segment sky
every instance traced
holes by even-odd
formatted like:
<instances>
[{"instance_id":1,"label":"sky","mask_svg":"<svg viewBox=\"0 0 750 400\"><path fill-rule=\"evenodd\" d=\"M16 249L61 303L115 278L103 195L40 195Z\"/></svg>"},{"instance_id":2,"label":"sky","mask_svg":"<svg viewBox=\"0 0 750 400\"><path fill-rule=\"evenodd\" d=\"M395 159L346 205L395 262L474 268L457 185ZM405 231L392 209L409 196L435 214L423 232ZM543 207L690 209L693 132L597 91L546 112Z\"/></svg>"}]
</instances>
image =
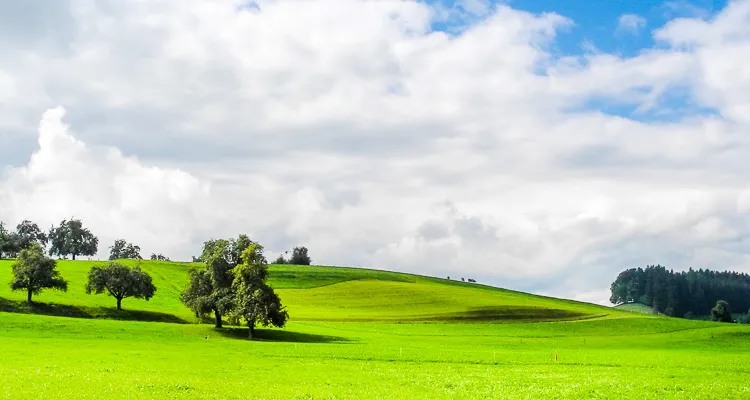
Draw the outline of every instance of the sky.
<instances>
[{"instance_id":1,"label":"sky","mask_svg":"<svg viewBox=\"0 0 750 400\"><path fill-rule=\"evenodd\" d=\"M397 1L165 0L157 2L114 0L0 1L0 220L12 226L27 218L45 228L71 217L79 218L100 238L99 258L105 259L114 240L122 238L141 246L143 254L162 253L178 261L199 254L203 241L246 233L264 246L269 259L295 246L307 246L314 264L358 266L456 278L547 295L607 304L610 284L622 269L660 264L675 270L706 268L750 272L750 26L750 1L592 1L515 0Z\"/></svg>"}]
</instances>

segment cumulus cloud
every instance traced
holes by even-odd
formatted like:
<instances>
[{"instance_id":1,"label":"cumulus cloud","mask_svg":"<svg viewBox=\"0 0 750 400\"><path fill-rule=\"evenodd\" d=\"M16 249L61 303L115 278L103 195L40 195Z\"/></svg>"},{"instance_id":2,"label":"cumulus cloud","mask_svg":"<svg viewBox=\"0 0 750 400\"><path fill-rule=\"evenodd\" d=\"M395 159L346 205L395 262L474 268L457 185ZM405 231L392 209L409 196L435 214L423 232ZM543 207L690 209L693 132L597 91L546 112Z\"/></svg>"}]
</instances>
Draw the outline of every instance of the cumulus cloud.
<instances>
[{"instance_id":1,"label":"cumulus cloud","mask_svg":"<svg viewBox=\"0 0 750 400\"><path fill-rule=\"evenodd\" d=\"M619 17L618 22L618 26L616 30L617 33L625 33L636 34L640 33L642 29L646 26L646 19L640 15L634 14L624 14Z\"/></svg>"},{"instance_id":2,"label":"cumulus cloud","mask_svg":"<svg viewBox=\"0 0 750 400\"><path fill-rule=\"evenodd\" d=\"M558 31L576 22L554 13L533 14L476 1L462 3L457 29L435 30L433 25L454 14L423 2L314 2L202 0L171 0L162 2L70 1L44 11L45 34L20 23L4 25L0 45L7 57L0 60L0 100L0 164L8 164L0 183L0 218L9 222L29 218L45 225L76 215L100 235L104 246L119 236L176 259L189 259L207 238L247 232L274 253L306 244L315 263L365 266L443 276L470 276L487 283L598 302L620 269L658 262L674 268L702 267L747 269L750 198L744 172L750 165L747 56L750 52L750 1L736 1L712 19L679 19L654 32L659 45L629 59L601 51L559 56L552 53ZM18 21L42 18L32 6L10 10ZM633 115L611 115L601 103L637 110ZM647 118L669 112L671 119Z\"/></svg>"},{"instance_id":3,"label":"cumulus cloud","mask_svg":"<svg viewBox=\"0 0 750 400\"><path fill-rule=\"evenodd\" d=\"M0 186L0 202L6 222L14 223L31 216L43 227L59 224L60 220L72 217L82 218L86 226L101 236L100 257L107 252L106 247L116 239L123 238L139 243L145 252L176 252L187 243L197 241L191 234L202 227L200 223L207 210L201 208L209 190L208 184L181 170L142 165L136 157L125 157L117 148L92 148L75 138L63 120L65 111L61 106L45 111L38 126L38 149L32 154L27 166L8 170Z\"/></svg>"}]
</instances>

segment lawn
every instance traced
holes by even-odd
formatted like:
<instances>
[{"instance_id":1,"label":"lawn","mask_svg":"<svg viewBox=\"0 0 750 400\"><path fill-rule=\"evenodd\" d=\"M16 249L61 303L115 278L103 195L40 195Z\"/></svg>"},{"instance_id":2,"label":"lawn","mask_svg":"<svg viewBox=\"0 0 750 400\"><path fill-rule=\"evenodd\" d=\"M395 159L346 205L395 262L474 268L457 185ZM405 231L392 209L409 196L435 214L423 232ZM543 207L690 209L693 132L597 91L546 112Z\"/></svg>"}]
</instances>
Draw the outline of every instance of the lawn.
<instances>
[{"instance_id":1,"label":"lawn","mask_svg":"<svg viewBox=\"0 0 750 400\"><path fill-rule=\"evenodd\" d=\"M153 275L158 291L152 301L125 299L125 319L151 319L183 323L114 320L114 300L103 295L86 295L82 288L90 261L60 262L61 273L72 282L68 293L45 292L36 299L63 314L67 306L81 311L79 318L0 312L0 398L110 399L161 398L220 399L342 399L346 398L407 399L505 398L512 399L737 399L750 398L750 329L744 326L658 317L570 301L564 301L438 279L366 270L319 267L272 266L270 280L289 309L291 320L285 329L259 329L260 341L245 341L246 330L237 326L215 331L210 325L198 324L177 298L188 268L186 264L145 262L142 267ZM4 283L0 295L6 303L22 308L23 293L11 293ZM0 260L0 280L10 280L10 262Z\"/></svg>"}]
</instances>

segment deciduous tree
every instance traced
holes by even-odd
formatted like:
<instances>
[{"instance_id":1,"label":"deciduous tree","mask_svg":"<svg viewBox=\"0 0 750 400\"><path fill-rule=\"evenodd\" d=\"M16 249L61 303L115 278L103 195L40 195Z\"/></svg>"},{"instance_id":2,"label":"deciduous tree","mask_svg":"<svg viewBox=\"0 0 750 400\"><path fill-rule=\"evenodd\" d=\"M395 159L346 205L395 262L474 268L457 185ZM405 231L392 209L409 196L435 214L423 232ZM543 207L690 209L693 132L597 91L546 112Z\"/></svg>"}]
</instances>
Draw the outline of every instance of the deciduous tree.
<instances>
[{"instance_id":1,"label":"deciduous tree","mask_svg":"<svg viewBox=\"0 0 750 400\"><path fill-rule=\"evenodd\" d=\"M98 247L98 238L91 233L89 229L83 227L82 222L76 218L69 220L63 220L58 227L54 227L50 230L49 237L50 245L49 254L64 258L68 255L71 255L74 261L78 255L92 256L96 254Z\"/></svg>"},{"instance_id":2,"label":"deciduous tree","mask_svg":"<svg viewBox=\"0 0 750 400\"><path fill-rule=\"evenodd\" d=\"M158 254L152 253L150 257L151 260L160 261L169 261L171 260L167 257L161 254L162 253Z\"/></svg>"},{"instance_id":3,"label":"deciduous tree","mask_svg":"<svg viewBox=\"0 0 750 400\"><path fill-rule=\"evenodd\" d=\"M734 322L732 316L729 305L726 301L718 300L716 304L711 310L711 320L719 322Z\"/></svg>"},{"instance_id":4,"label":"deciduous tree","mask_svg":"<svg viewBox=\"0 0 750 400\"><path fill-rule=\"evenodd\" d=\"M27 291L27 302L32 303L32 294L38 294L44 289L55 289L67 292L68 284L61 276L59 272L56 268L56 261L45 256L44 251L40 244L33 242L29 247L20 251L18 255L18 259L12 266L13 274L13 278L10 284L12 291L23 290Z\"/></svg>"},{"instance_id":5,"label":"deciduous tree","mask_svg":"<svg viewBox=\"0 0 750 400\"><path fill-rule=\"evenodd\" d=\"M133 297L148 300L154 296L156 289L152 282L151 276L141 270L139 266L132 268L117 262L110 262L102 266L96 266L92 267L89 273L86 288L86 294L100 294L106 292L111 296L115 298L117 302L117 310L121 310L121 303L124 298Z\"/></svg>"},{"instance_id":6,"label":"deciduous tree","mask_svg":"<svg viewBox=\"0 0 750 400\"><path fill-rule=\"evenodd\" d=\"M248 325L248 337L253 340L255 327L258 323L264 326L272 325L283 328L288 318L288 314L284 309L278 296L266 282L268 275L268 267L265 259L254 243L242 252L242 258L243 262L233 270L234 278L232 285L234 293L234 307L233 312L244 318Z\"/></svg>"},{"instance_id":7,"label":"deciduous tree","mask_svg":"<svg viewBox=\"0 0 750 400\"><path fill-rule=\"evenodd\" d=\"M110 248L110 253L109 260L128 259L135 259L139 260L142 259L140 252L140 247L131 243L126 242L124 239L117 239L114 243Z\"/></svg>"},{"instance_id":8,"label":"deciduous tree","mask_svg":"<svg viewBox=\"0 0 750 400\"><path fill-rule=\"evenodd\" d=\"M292 255L289 260L289 264L298 265L311 265L311 259L308 254L308 249L303 246L301 247L294 247L293 252L292 250Z\"/></svg>"},{"instance_id":9,"label":"deciduous tree","mask_svg":"<svg viewBox=\"0 0 750 400\"><path fill-rule=\"evenodd\" d=\"M231 310L234 297L231 285L234 278L232 271L240 261L242 252L254 243L257 252L263 248L250 240L246 235L242 234L236 239L213 239L205 242L200 260L205 263L205 269L191 269L187 286L181 295L182 302L195 313L198 318L214 312L215 328L222 328L222 316Z\"/></svg>"},{"instance_id":10,"label":"deciduous tree","mask_svg":"<svg viewBox=\"0 0 750 400\"><path fill-rule=\"evenodd\" d=\"M10 258L16 255L18 251L17 245L17 241L14 233L8 231L3 222L0 222L0 259L5 258Z\"/></svg>"},{"instance_id":11,"label":"deciduous tree","mask_svg":"<svg viewBox=\"0 0 750 400\"><path fill-rule=\"evenodd\" d=\"M28 220L25 220L16 226L16 233L17 247L19 251L22 249L28 248L32 243L37 243L44 248L48 242L48 237L39 227L36 223Z\"/></svg>"}]
</instances>

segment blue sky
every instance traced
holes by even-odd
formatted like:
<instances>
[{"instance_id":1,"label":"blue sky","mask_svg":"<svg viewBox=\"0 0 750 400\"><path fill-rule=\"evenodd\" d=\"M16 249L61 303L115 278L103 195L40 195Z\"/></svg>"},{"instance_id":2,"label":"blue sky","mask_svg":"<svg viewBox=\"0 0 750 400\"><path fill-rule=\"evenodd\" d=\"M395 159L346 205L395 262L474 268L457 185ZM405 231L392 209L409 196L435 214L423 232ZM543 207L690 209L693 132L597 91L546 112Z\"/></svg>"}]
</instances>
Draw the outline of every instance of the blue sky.
<instances>
[{"instance_id":1,"label":"blue sky","mask_svg":"<svg viewBox=\"0 0 750 400\"><path fill-rule=\"evenodd\" d=\"M571 20L574 24L566 29L559 29L556 37L548 51L557 56L577 56L592 52L607 53L623 58L636 57L641 51L661 46L653 40L652 32L662 27L675 18L694 18L709 19L726 7L728 0L670 0L662 1L640 0L623 1L605 0L592 1L574 0L567 1L555 0L509 0L501 1L469 0L445 0L437 2L448 8L467 10L466 3L494 5L504 4L516 9L538 14L550 12L559 14ZM691 103L689 89L682 87L666 88L659 98L659 108L639 110L639 105L623 103L614 99L591 98L585 104L573 107L579 111L594 110L639 121L656 122L676 122L686 115L715 115L718 111ZM466 21L450 21L433 24L433 29L449 31L463 24L477 22L475 17ZM626 15L632 20L638 20L637 28L627 29L621 23L621 18Z\"/></svg>"},{"instance_id":2,"label":"blue sky","mask_svg":"<svg viewBox=\"0 0 750 400\"><path fill-rule=\"evenodd\" d=\"M559 32L554 49L566 55L583 53L585 43L591 43L600 51L628 57L636 55L641 49L655 46L650 32L662 26L670 20L682 17L692 17L709 18L727 6L728 0L634 0L626 1L604 0L507 0L503 1L490 1L490 4L505 4L515 9L536 13L554 12L572 20L576 24L568 30ZM645 24L639 33L618 32L620 16L633 13L645 19ZM439 2L449 7L459 7L465 0L443 0ZM433 28L442 29L445 27L438 24Z\"/></svg>"}]
</instances>

